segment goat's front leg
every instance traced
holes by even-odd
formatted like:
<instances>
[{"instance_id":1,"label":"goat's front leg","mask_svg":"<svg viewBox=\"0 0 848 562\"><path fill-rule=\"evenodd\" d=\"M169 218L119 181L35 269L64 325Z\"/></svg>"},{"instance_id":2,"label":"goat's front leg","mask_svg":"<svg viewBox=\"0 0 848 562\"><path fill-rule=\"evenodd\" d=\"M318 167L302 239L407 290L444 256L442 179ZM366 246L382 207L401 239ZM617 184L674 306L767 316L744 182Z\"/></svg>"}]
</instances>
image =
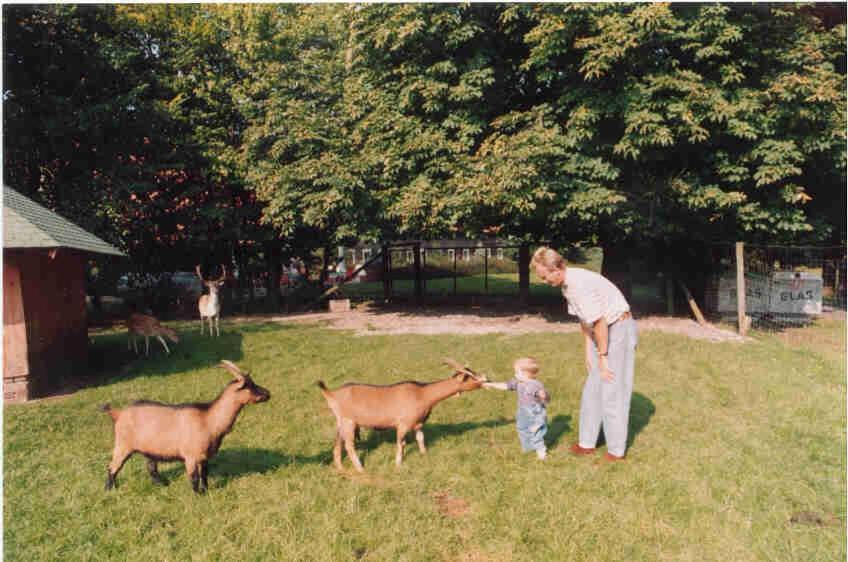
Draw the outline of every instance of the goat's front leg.
<instances>
[{"instance_id":1,"label":"goat's front leg","mask_svg":"<svg viewBox=\"0 0 848 562\"><path fill-rule=\"evenodd\" d=\"M420 427L418 430L417 428L415 434L419 449L422 454L426 454L427 450L425 444L423 431Z\"/></svg>"},{"instance_id":2,"label":"goat's front leg","mask_svg":"<svg viewBox=\"0 0 848 562\"><path fill-rule=\"evenodd\" d=\"M149 336L147 335L145 335L145 350L146 348L145 355L148 356L149 356Z\"/></svg>"},{"instance_id":3,"label":"goat's front leg","mask_svg":"<svg viewBox=\"0 0 848 562\"><path fill-rule=\"evenodd\" d=\"M186 473L191 483L193 491L196 493L201 493L200 486L200 470L199 463L194 459L190 459L186 458L185 463Z\"/></svg>"},{"instance_id":4,"label":"goat's front leg","mask_svg":"<svg viewBox=\"0 0 848 562\"><path fill-rule=\"evenodd\" d=\"M217 336L220 336L220 324L219 326L220 319L219 315L216 315L215 317L216 333Z\"/></svg>"},{"instance_id":5,"label":"goat's front leg","mask_svg":"<svg viewBox=\"0 0 848 562\"><path fill-rule=\"evenodd\" d=\"M203 335L204 333L204 318L201 314L200 320L201 330L200 334Z\"/></svg>"},{"instance_id":6,"label":"goat's front leg","mask_svg":"<svg viewBox=\"0 0 848 562\"><path fill-rule=\"evenodd\" d=\"M408 428L404 426L398 426L396 439L397 443L396 457L395 462L396 466L401 466L403 458L403 454L405 445L405 437L408 432Z\"/></svg>"},{"instance_id":7,"label":"goat's front leg","mask_svg":"<svg viewBox=\"0 0 848 562\"><path fill-rule=\"evenodd\" d=\"M199 463L200 475L200 482L201 492L205 493L208 488L208 460L204 460Z\"/></svg>"}]
</instances>

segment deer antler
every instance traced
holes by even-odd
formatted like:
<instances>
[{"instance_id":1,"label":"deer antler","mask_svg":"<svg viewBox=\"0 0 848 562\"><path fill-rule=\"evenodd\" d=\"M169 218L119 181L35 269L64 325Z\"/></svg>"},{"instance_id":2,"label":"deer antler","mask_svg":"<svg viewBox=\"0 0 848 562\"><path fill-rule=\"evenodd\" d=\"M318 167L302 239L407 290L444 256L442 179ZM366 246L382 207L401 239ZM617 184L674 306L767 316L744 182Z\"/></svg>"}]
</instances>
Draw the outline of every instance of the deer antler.
<instances>
[{"instance_id":1,"label":"deer antler","mask_svg":"<svg viewBox=\"0 0 848 562\"><path fill-rule=\"evenodd\" d=\"M198 276L203 283L204 279L201 272L200 266L198 263L195 270Z\"/></svg>"},{"instance_id":2,"label":"deer antler","mask_svg":"<svg viewBox=\"0 0 848 562\"><path fill-rule=\"evenodd\" d=\"M222 272L221 277L216 281L224 281L226 278L227 276L225 263L221 265Z\"/></svg>"}]
</instances>

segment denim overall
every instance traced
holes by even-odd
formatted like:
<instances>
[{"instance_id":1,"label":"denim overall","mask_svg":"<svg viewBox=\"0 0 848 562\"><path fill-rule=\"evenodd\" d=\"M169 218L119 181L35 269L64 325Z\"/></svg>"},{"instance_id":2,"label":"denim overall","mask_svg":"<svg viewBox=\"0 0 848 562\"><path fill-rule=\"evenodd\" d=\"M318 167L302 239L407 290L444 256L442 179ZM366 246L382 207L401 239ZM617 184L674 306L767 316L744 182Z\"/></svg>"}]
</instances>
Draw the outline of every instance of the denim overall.
<instances>
[{"instance_id":1,"label":"denim overall","mask_svg":"<svg viewBox=\"0 0 848 562\"><path fill-rule=\"evenodd\" d=\"M547 416L545 404L536 397L537 393L544 390L544 386L537 380L523 380L514 378L507 383L507 388L517 392L518 398L518 407L516 415L516 424L522 449L526 452L533 450L545 450L544 436L547 432Z\"/></svg>"}]
</instances>

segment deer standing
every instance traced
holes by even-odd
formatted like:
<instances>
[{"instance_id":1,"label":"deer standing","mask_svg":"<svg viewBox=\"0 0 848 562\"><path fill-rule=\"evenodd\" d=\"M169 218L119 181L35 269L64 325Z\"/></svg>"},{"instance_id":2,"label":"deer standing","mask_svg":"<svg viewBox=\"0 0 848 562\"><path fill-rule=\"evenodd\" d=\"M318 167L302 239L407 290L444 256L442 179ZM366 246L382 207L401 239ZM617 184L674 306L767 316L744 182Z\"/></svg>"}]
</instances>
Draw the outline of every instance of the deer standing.
<instances>
[{"instance_id":1,"label":"deer standing","mask_svg":"<svg viewBox=\"0 0 848 562\"><path fill-rule=\"evenodd\" d=\"M149 355L149 337L154 336L159 340L167 353L171 353L162 335L164 335L174 343L178 343L179 339L175 331L162 325L155 317L142 314L134 313L129 316L127 321L128 335L128 349L134 349L135 353L138 354L136 335L143 335L145 339L146 350L144 355Z\"/></svg>"},{"instance_id":2,"label":"deer standing","mask_svg":"<svg viewBox=\"0 0 848 562\"><path fill-rule=\"evenodd\" d=\"M209 293L201 296L198 305L200 315L201 329L201 336L204 332L204 321L207 317L209 321L209 335L213 336L213 319L216 331L216 335L220 336L219 320L220 318L220 306L219 290L224 284L226 277L226 268L222 264L222 273L220 278L213 280L207 280L203 278L199 265L196 265L196 272L201 281L208 289Z\"/></svg>"}]
</instances>

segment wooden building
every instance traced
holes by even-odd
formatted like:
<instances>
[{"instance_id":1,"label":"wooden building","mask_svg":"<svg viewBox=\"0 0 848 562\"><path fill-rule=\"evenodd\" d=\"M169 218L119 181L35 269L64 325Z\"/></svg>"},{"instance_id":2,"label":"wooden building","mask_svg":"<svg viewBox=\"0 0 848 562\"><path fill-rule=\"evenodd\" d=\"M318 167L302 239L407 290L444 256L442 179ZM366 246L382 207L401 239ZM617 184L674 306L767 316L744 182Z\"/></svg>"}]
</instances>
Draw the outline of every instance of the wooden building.
<instances>
[{"instance_id":1,"label":"wooden building","mask_svg":"<svg viewBox=\"0 0 848 562\"><path fill-rule=\"evenodd\" d=\"M8 187L3 187L3 372L4 400L10 402L24 401L44 393L67 377L87 369L88 345L85 294L85 262L91 253L123 255L120 251L102 240Z\"/></svg>"}]
</instances>

